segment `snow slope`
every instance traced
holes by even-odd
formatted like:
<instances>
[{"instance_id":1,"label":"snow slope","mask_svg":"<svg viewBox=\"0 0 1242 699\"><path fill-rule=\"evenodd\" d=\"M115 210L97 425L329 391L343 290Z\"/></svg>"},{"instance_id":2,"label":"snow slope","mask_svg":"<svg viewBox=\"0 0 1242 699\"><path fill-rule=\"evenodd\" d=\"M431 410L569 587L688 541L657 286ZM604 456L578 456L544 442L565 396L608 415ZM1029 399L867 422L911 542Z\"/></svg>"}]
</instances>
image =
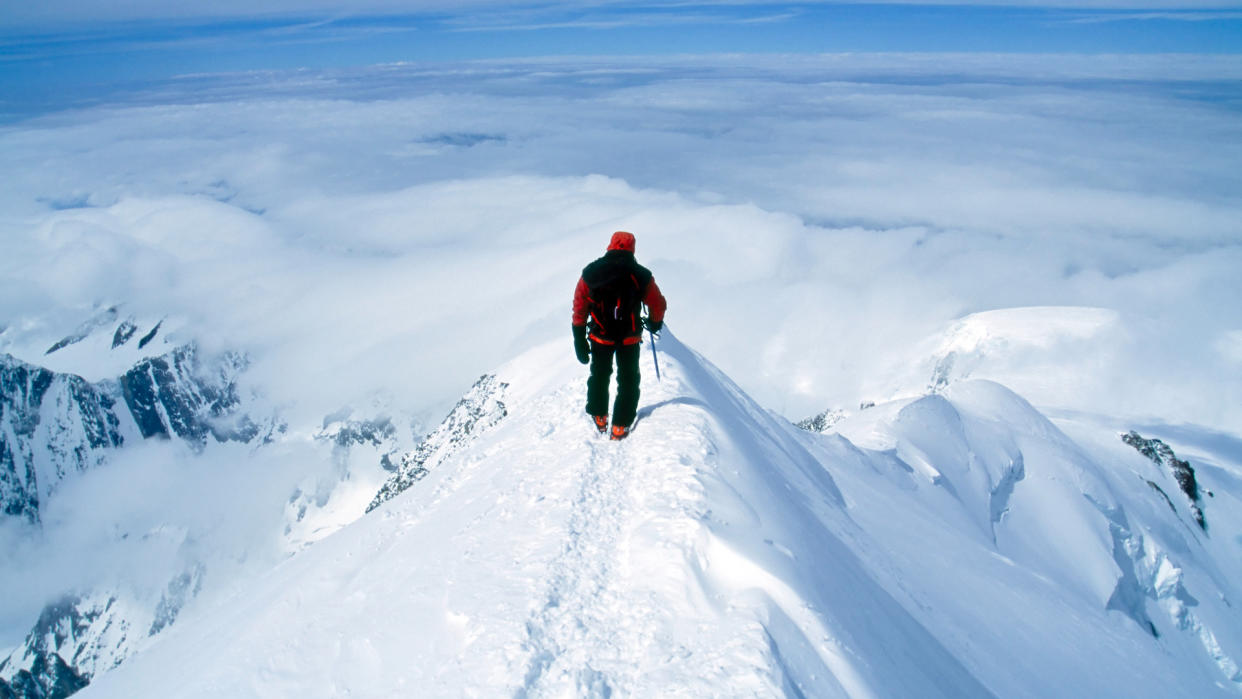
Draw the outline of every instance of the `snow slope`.
<instances>
[{"instance_id":1,"label":"snow slope","mask_svg":"<svg viewBox=\"0 0 1242 699\"><path fill-rule=\"evenodd\" d=\"M1118 450L1103 463L1023 400L997 383L965 380L936 395L878 406L846 420L829 436L803 432L758 406L717 369L666 332L659 343L662 381L655 381L650 352L643 352L644 393L634 435L621 444L598 439L582 411L585 371L573 361L567 342L534 349L497 371L505 415L368 515L312 546L218 604L187 608L180 621L122 667L97 677L82 697L516 695L759 696L1230 696L1238 692L1242 620L1233 606L1237 576L1218 557L1236 547L1237 523L1207 508L1208 521L1221 528L1213 545L1137 476L1167 485L1152 463ZM1237 464L1219 464L1233 478L1204 484L1237 495Z\"/></svg>"}]
</instances>

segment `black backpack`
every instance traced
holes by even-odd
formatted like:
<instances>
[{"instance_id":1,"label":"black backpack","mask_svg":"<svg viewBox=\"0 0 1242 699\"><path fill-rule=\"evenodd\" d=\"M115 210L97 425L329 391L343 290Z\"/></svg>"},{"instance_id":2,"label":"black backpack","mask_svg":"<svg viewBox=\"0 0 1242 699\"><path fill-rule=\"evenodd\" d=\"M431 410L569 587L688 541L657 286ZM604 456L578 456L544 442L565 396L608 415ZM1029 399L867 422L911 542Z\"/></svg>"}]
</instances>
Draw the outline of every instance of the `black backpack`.
<instances>
[{"instance_id":1,"label":"black backpack","mask_svg":"<svg viewBox=\"0 0 1242 699\"><path fill-rule=\"evenodd\" d=\"M610 342L620 342L627 338L641 335L642 325L639 317L643 295L651 277L650 272L631 260L611 259L607 256L587 266L583 272L583 279L587 285L591 301L589 318L592 334L598 338Z\"/></svg>"}]
</instances>

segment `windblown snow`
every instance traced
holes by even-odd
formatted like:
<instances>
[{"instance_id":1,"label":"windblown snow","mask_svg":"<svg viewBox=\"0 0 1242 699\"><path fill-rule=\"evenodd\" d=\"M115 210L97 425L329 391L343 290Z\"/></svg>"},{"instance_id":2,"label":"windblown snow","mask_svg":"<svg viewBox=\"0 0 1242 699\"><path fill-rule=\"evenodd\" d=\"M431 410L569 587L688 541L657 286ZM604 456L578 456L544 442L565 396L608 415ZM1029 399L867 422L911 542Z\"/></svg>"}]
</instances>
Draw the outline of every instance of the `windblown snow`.
<instances>
[{"instance_id":1,"label":"windblown snow","mask_svg":"<svg viewBox=\"0 0 1242 699\"><path fill-rule=\"evenodd\" d=\"M505 413L463 436L385 503L223 599L188 607L178 622L118 669L95 677L84 697L681 696L947 697L1020 696L1235 696L1242 687L1242 617L1235 606L1241 578L1238 452L1194 441L1208 530L1196 525L1172 475L1119 440L1110 426L1062 415L1054 422L1007 388L986 380L958 380L929 395L885 403L849 416L823 434L802 431L755 403L715 367L667 332L658 342L661 379L656 381L649 348L643 349L643 397L633 435L620 443L599 438L582 411L585 373L562 344L534 349L498 370L485 398Z\"/></svg>"}]
</instances>

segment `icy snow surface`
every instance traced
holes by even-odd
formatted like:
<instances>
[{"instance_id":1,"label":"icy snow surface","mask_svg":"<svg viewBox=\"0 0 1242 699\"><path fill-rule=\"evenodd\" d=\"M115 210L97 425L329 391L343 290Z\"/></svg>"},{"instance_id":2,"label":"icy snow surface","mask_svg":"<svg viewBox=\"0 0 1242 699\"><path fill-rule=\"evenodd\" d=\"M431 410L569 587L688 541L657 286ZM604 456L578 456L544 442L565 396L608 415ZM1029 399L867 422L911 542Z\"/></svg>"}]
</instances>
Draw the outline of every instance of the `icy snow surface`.
<instances>
[{"instance_id":1,"label":"icy snow surface","mask_svg":"<svg viewBox=\"0 0 1242 699\"><path fill-rule=\"evenodd\" d=\"M643 398L633 436L618 444L599 438L582 411L585 374L562 343L535 349L500 369L508 416L383 506L290 559L214 608L197 608L126 664L95 679L83 697L677 696L952 697L992 696L1235 696L1240 678L1226 676L1242 650L1242 619L1235 608L1237 571L1227 555L1239 523L1212 508L1226 541L1213 543L1174 511L1143 481L1172 482L1129 447L1101 442L1084 448L1017 395L991 381L959 381L940 394L878 406L846 420L827 436L803 432L758 406L717 369L666 332L659 345L662 380L656 382L648 346L643 349ZM1233 465L1223 465L1206 488L1239 482Z\"/></svg>"}]
</instances>

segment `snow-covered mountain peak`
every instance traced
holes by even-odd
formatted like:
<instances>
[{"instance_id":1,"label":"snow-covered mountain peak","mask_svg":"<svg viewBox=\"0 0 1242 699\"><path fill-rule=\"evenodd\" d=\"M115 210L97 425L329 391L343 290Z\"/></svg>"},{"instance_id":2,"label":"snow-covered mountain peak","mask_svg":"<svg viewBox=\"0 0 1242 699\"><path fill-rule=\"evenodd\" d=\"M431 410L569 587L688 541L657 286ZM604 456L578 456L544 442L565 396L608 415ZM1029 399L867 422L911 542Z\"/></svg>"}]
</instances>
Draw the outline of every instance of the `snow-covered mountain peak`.
<instances>
[{"instance_id":1,"label":"snow-covered mountain peak","mask_svg":"<svg viewBox=\"0 0 1242 699\"><path fill-rule=\"evenodd\" d=\"M1223 550L1181 523L1140 477L1160 479L1156 466L1134 451L1107 466L1010 390L989 382L963 382L940 394L864 411L829 436L804 432L759 406L711 364L668 333L658 342L661 379L656 379L649 345L642 350L643 397L633 435L619 444L599 438L582 410L586 369L574 363L567 342L534 349L481 381L447 419L458 445L418 463L426 472L353 524L309 547L219 605L192 610L146 651L88 686L85 696L254 695L258 687L292 695L704 695L819 696L1207 695L1238 690L1235 659L1241 646L1232 577L1214 562Z\"/></svg>"},{"instance_id":2,"label":"snow-covered mountain peak","mask_svg":"<svg viewBox=\"0 0 1242 699\"><path fill-rule=\"evenodd\" d=\"M195 340L186 331L184 319L176 317L139 317L125 304L98 304L95 308L61 312L35 318L24 318L0 327L0 351L56 372L75 374L93 383L115 377L142 360L160 356Z\"/></svg>"},{"instance_id":3,"label":"snow-covered mountain peak","mask_svg":"<svg viewBox=\"0 0 1242 699\"><path fill-rule=\"evenodd\" d=\"M963 352L985 349L992 344L999 344L1050 347L1063 340L1072 339L1086 339L1119 322L1119 314L1112 309L1088 307L1053 306L1037 306L999 309L974 313L954 322L942 340L941 350Z\"/></svg>"},{"instance_id":4,"label":"snow-covered mountain peak","mask_svg":"<svg viewBox=\"0 0 1242 699\"><path fill-rule=\"evenodd\" d=\"M971 314L952 323L940 335L928 339L923 345L934 362L927 388L932 391L940 390L954 381L969 378L978 373L1043 388L1050 384L1050 377L1074 368L1085 359L1089 363L1110 350L1110 335L1121 332L1120 316L1116 311L1101 308L1048 306L1008 308ZM1055 383L1057 388L1063 388L1063 380ZM1050 371L1055 366L1061 371Z\"/></svg>"},{"instance_id":5,"label":"snow-covered mountain peak","mask_svg":"<svg viewBox=\"0 0 1242 699\"><path fill-rule=\"evenodd\" d=\"M1004 308L973 313L944 324L923 338L904 347L888 348L885 368L855 379L860 383L863 406L938 392L956 382L971 379L986 379L1000 382L1040 407L1054 405L1081 409L1091 405L1090 394L1102 387L1101 382L1115 379L1112 373L1101 371L1132 339L1122 315L1111 309L1075 306L1040 306ZM840 404L808 421L808 427L820 432L854 411Z\"/></svg>"}]
</instances>

